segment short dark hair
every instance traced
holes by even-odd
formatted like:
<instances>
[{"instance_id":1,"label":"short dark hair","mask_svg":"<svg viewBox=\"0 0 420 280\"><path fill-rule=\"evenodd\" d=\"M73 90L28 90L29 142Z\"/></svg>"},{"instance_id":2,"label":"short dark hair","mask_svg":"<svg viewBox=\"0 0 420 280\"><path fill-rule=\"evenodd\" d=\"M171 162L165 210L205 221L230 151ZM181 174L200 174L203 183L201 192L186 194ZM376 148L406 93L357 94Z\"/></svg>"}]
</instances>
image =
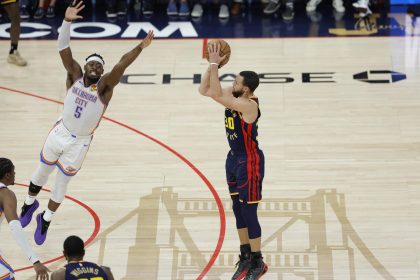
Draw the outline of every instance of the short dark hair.
<instances>
[{"instance_id":1,"label":"short dark hair","mask_svg":"<svg viewBox=\"0 0 420 280\"><path fill-rule=\"evenodd\" d=\"M3 179L6 174L12 172L14 166L11 160L6 158L0 158L0 179Z\"/></svg>"},{"instance_id":2,"label":"short dark hair","mask_svg":"<svg viewBox=\"0 0 420 280\"><path fill-rule=\"evenodd\" d=\"M92 54L87 57L86 57L85 61L86 61L91 57L95 57L95 56L100 58L103 62L104 65L105 63L105 62L103 58L100 54L94 53Z\"/></svg>"},{"instance_id":3,"label":"short dark hair","mask_svg":"<svg viewBox=\"0 0 420 280\"><path fill-rule=\"evenodd\" d=\"M80 237L72 235L72 236L67 237L63 245L64 253L69 257L83 257L85 253L84 247L84 243L82 239Z\"/></svg>"},{"instance_id":4,"label":"short dark hair","mask_svg":"<svg viewBox=\"0 0 420 280\"><path fill-rule=\"evenodd\" d=\"M252 93L253 91L254 93L255 89L259 86L259 77L257 73L253 71L242 71L238 74L241 75L243 78L243 85L248 87Z\"/></svg>"}]
</instances>

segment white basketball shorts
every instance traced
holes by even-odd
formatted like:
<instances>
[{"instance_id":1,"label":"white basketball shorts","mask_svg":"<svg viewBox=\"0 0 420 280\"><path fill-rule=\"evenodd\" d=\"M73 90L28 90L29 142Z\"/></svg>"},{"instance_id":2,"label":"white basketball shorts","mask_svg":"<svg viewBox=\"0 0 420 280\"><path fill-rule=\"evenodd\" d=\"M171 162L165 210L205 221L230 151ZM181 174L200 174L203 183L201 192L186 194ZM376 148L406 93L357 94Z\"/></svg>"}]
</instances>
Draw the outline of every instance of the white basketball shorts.
<instances>
[{"instance_id":1,"label":"white basketball shorts","mask_svg":"<svg viewBox=\"0 0 420 280\"><path fill-rule=\"evenodd\" d=\"M40 155L40 161L48 165L56 165L66 176L74 176L80 169L87 153L92 139L93 135L85 136L77 136L70 133L64 125L62 120L59 120L50 132L45 142Z\"/></svg>"}]
</instances>

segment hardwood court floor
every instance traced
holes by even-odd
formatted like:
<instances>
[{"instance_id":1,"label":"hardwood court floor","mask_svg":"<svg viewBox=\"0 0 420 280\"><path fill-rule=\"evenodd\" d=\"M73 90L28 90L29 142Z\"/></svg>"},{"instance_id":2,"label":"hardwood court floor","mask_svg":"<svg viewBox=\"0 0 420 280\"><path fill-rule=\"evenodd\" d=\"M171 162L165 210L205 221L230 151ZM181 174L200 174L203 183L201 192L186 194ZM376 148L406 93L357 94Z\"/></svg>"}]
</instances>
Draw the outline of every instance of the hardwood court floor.
<instances>
[{"instance_id":1,"label":"hardwood court floor","mask_svg":"<svg viewBox=\"0 0 420 280\"><path fill-rule=\"evenodd\" d=\"M420 233L420 98L418 87L420 79L418 38L357 38L229 40L232 50L231 62L221 70L221 75L250 69L266 75L256 93L260 98L262 114L259 125L261 147L266 155L266 173L262 203L259 211L263 232L263 252L270 269L264 279L419 279ZM108 120L103 120L97 131L82 170L70 183L68 195L90 206L100 219L99 233L87 249L86 259L111 266L116 279L196 279L204 270L217 246L220 232L220 219L216 201L205 182L191 167L165 148L135 132ZM168 145L187 159L204 174L221 198L226 214L226 229L220 254L206 275L207 279L230 279L238 253L238 243L225 182L224 163L227 147L223 123L223 107L197 93L198 84L193 84L193 75L204 73L207 64L201 58L202 40L156 40L127 71L129 84L119 84L105 116L147 134ZM62 105L12 91L17 90L61 101L65 93L65 75L54 41L23 41L20 47L21 52L29 61L29 67L19 68L3 63L0 69L0 155L10 158L16 163L17 183L27 184L38 163L39 152L49 130L62 111ZM66 200L52 221L46 244L35 249L43 261L60 256L63 239L72 233L88 239L94 230L94 220L87 210L71 200ZM90 53L97 52L104 56L108 72L123 53L131 49L137 41L74 41L70 45L79 63ZM27 266L26 258L16 247L5 222L2 227L0 249L15 269ZM352 75L373 70L391 70L405 74L407 78L397 82L401 75L393 74L394 83L371 83L355 80ZM367 78L371 80L391 80L391 75L370 72ZM33 279L32 269L17 272L18 279ZM25 196L25 187L15 186L20 206ZM48 193L41 192L41 210L46 207ZM9 42L1 41L0 54L6 54ZM172 80L169 85L162 82L168 76L190 80ZM48 265L52 270L64 264L59 260ZM32 241L34 223L25 230ZM55 182L52 174L47 188ZM311 81L335 81L308 83L308 72Z\"/></svg>"}]
</instances>

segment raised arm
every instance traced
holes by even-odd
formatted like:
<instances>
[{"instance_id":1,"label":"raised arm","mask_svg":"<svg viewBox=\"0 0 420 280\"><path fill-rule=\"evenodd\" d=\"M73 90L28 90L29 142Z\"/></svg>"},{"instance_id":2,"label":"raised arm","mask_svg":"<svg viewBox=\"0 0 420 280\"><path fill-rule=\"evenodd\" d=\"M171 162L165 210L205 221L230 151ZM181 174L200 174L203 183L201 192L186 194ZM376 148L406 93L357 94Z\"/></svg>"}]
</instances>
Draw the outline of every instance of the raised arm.
<instances>
[{"instance_id":1,"label":"raised arm","mask_svg":"<svg viewBox=\"0 0 420 280\"><path fill-rule=\"evenodd\" d=\"M228 108L245 114L250 115L250 119L255 119L258 114L258 107L257 103L249 99L241 98L235 98L233 95L233 87L222 88L219 78L218 67L220 63L225 57L225 56L222 57L219 55L220 45L210 45L209 48L210 75L209 76L209 88L206 95L209 96L219 103Z\"/></svg>"},{"instance_id":2,"label":"raised arm","mask_svg":"<svg viewBox=\"0 0 420 280\"><path fill-rule=\"evenodd\" d=\"M61 59L64 66L67 72L67 79L66 84L68 88L79 78L83 75L82 69L80 65L73 59L72 54L70 47L70 29L72 20L80 19L83 18L77 14L84 8L83 1L81 1L76 4L76 0L74 0L73 4L66 9L65 15L58 38L58 47Z\"/></svg>"},{"instance_id":3,"label":"raised arm","mask_svg":"<svg viewBox=\"0 0 420 280\"><path fill-rule=\"evenodd\" d=\"M103 76L102 81L103 84L110 89L114 88L119 82L127 67L133 63L135 59L139 56L143 49L147 48L151 43L154 37L153 31L149 31L146 37L137 46L127 53L122 56L119 62L115 65L111 71Z\"/></svg>"},{"instance_id":4,"label":"raised arm","mask_svg":"<svg viewBox=\"0 0 420 280\"><path fill-rule=\"evenodd\" d=\"M34 266L37 275L37 279L46 280L44 279L49 279L48 272L48 268L43 265L39 260L32 248L26 237L19 220L16 209L17 209L17 202L15 194L11 191L5 188L2 192L2 200L3 210L7 221L8 221L11 232L13 237L17 243L26 254L28 258Z\"/></svg>"},{"instance_id":5,"label":"raised arm","mask_svg":"<svg viewBox=\"0 0 420 280\"><path fill-rule=\"evenodd\" d=\"M203 77L202 77L200 85L198 90L201 95L206 96L210 96L209 90L210 88L210 77L211 67L209 66L206 71Z\"/></svg>"}]
</instances>

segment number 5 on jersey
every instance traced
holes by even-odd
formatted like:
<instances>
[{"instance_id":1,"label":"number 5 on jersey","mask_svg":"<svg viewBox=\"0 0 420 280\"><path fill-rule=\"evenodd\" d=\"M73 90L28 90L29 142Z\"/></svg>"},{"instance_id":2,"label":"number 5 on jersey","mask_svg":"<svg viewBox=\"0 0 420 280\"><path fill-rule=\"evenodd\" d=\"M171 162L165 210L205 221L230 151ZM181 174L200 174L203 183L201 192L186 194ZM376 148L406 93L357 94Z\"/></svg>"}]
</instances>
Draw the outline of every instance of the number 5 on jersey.
<instances>
[{"instance_id":1,"label":"number 5 on jersey","mask_svg":"<svg viewBox=\"0 0 420 280\"><path fill-rule=\"evenodd\" d=\"M80 118L82 110L83 110L83 108L79 106L77 106L74 114L75 118Z\"/></svg>"}]
</instances>

